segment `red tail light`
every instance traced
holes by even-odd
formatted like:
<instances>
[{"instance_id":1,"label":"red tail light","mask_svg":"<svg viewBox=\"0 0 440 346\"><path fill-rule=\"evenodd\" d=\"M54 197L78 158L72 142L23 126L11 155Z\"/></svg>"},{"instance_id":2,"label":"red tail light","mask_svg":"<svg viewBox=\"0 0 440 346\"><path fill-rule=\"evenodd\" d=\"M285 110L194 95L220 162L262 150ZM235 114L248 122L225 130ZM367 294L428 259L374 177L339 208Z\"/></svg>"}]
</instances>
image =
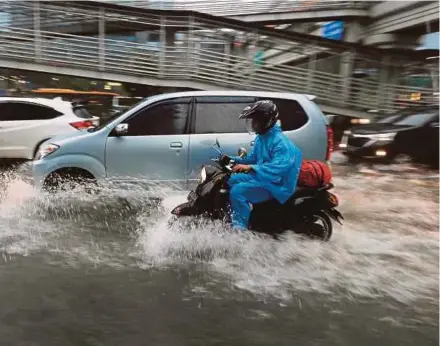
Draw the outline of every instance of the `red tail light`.
<instances>
[{"instance_id":1,"label":"red tail light","mask_svg":"<svg viewBox=\"0 0 440 346\"><path fill-rule=\"evenodd\" d=\"M327 129L327 148L326 159L328 162L331 158L332 153L334 149L334 137L332 128L328 124Z\"/></svg>"},{"instance_id":2,"label":"red tail light","mask_svg":"<svg viewBox=\"0 0 440 346\"><path fill-rule=\"evenodd\" d=\"M79 121L70 123L70 125L77 129L78 130L89 129L87 128L93 127L95 126L94 122L90 120L85 120L83 121Z\"/></svg>"}]
</instances>

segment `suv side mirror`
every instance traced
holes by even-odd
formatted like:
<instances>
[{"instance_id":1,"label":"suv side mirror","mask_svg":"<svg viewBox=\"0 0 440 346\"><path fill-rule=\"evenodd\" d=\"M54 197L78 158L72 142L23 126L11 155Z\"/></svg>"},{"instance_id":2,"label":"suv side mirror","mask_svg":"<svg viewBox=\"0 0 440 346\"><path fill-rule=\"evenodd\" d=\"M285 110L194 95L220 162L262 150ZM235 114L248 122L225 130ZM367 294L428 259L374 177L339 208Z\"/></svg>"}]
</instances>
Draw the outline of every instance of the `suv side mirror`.
<instances>
[{"instance_id":1,"label":"suv side mirror","mask_svg":"<svg viewBox=\"0 0 440 346\"><path fill-rule=\"evenodd\" d=\"M114 129L114 133L117 135L115 136L123 136L127 134L128 132L128 124L126 123L120 123L122 124L118 124Z\"/></svg>"},{"instance_id":2,"label":"suv side mirror","mask_svg":"<svg viewBox=\"0 0 440 346\"><path fill-rule=\"evenodd\" d=\"M246 149L241 147L241 148L238 149L238 156L241 158L245 158L247 155L247 151Z\"/></svg>"}]
</instances>

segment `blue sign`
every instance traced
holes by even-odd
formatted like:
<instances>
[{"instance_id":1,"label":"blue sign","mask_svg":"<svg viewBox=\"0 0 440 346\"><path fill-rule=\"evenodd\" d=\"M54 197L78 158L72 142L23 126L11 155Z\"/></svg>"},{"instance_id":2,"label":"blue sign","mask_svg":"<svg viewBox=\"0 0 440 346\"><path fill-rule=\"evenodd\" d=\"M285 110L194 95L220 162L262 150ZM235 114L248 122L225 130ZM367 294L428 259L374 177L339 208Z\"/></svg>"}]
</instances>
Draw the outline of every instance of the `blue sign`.
<instances>
[{"instance_id":1,"label":"blue sign","mask_svg":"<svg viewBox=\"0 0 440 346\"><path fill-rule=\"evenodd\" d=\"M336 40L341 40L343 39L344 27L344 22L342 21L334 21L326 23L322 27L322 35L324 38Z\"/></svg>"}]
</instances>

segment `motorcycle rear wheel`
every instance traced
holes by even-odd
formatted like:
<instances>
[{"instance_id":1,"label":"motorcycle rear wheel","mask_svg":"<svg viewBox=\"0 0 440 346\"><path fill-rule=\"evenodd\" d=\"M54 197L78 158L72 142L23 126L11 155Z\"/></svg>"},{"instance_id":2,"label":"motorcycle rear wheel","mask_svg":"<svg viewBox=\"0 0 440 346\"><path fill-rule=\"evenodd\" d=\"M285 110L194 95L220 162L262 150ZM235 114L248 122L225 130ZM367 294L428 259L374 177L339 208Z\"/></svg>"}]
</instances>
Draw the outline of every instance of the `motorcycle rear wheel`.
<instances>
[{"instance_id":1,"label":"motorcycle rear wheel","mask_svg":"<svg viewBox=\"0 0 440 346\"><path fill-rule=\"evenodd\" d=\"M305 225L304 224L305 234L312 239L318 239L324 241L329 241L332 235L333 227L330 217L324 211L320 211L311 215Z\"/></svg>"}]
</instances>

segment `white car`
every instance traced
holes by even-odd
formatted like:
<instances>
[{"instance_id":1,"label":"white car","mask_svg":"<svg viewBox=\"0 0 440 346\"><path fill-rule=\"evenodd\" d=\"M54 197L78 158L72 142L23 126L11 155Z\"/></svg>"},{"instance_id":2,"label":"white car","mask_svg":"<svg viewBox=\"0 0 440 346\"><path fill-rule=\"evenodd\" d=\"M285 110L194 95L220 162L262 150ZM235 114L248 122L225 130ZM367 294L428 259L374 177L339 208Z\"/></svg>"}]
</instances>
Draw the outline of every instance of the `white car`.
<instances>
[{"instance_id":1,"label":"white car","mask_svg":"<svg viewBox=\"0 0 440 346\"><path fill-rule=\"evenodd\" d=\"M83 105L75 105L70 102L64 101L60 98L51 99L39 98L0 97L0 158L21 159L33 159L37 150L41 143L55 136L82 130L99 125L99 118L91 116Z\"/></svg>"}]
</instances>

